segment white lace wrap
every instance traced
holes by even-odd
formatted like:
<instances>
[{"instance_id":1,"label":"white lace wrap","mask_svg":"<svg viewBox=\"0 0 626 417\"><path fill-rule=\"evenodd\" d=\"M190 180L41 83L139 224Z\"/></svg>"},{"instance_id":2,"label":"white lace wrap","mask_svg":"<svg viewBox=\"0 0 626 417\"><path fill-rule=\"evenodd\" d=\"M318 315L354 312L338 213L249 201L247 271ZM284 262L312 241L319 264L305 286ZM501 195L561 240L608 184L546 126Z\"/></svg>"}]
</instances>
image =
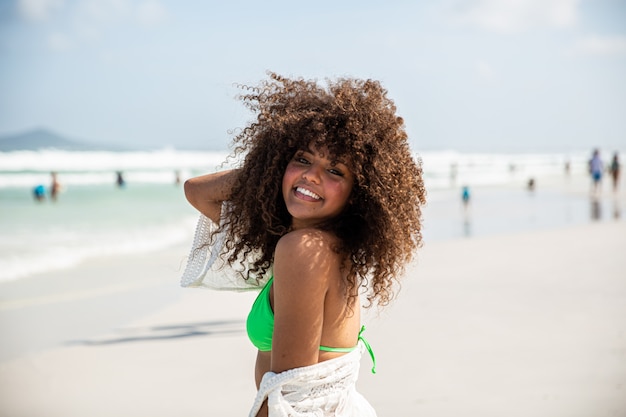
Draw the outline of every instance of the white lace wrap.
<instances>
[{"instance_id":1,"label":"white lace wrap","mask_svg":"<svg viewBox=\"0 0 626 417\"><path fill-rule=\"evenodd\" d=\"M247 266L253 262L255 254L251 254L245 259L241 258L231 266L226 261L229 255L225 248L225 242L227 231L223 230L218 234L214 236L211 243L211 235L217 229L218 225L205 216L201 214L197 224L192 246L185 270L181 278L181 287L202 287L217 290L243 291L250 290L260 290L271 276L272 270L267 271L264 276L245 279L248 271ZM222 214L228 206L222 205Z\"/></svg>"},{"instance_id":2,"label":"white lace wrap","mask_svg":"<svg viewBox=\"0 0 626 417\"><path fill-rule=\"evenodd\" d=\"M364 345L360 342L356 350L340 357L313 365L289 370L279 373L267 372L263 377L253 406L248 417L255 417L266 398L268 402L269 417L376 417L375 411L363 396L356 391L356 382L358 378L361 357L364 350Z\"/></svg>"}]
</instances>

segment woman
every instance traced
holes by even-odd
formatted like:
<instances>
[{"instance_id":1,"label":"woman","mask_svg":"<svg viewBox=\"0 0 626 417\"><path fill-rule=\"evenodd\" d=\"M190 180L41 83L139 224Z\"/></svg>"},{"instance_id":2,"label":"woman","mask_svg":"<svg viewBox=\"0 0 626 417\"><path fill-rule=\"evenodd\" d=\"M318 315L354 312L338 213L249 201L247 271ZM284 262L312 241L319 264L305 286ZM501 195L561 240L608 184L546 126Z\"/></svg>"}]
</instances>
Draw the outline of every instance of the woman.
<instances>
[{"instance_id":1,"label":"woman","mask_svg":"<svg viewBox=\"0 0 626 417\"><path fill-rule=\"evenodd\" d=\"M366 297L369 305L387 305L392 298L394 282L421 243L421 206L426 202L421 167L411 156L402 118L395 116L395 106L379 83L371 80L340 79L324 87L313 81L288 79L272 73L270 79L241 97L246 106L257 113L257 117L235 139L235 155L246 155L240 168L193 178L184 182L187 200L209 220L201 219L183 285L187 286L248 287L262 289L250 312L247 324L248 335L258 350L255 373L258 394L250 416L298 416L302 415L345 416L375 416L374 409L354 390L360 356L364 349L371 350L363 338L360 320L360 295ZM201 244L207 241L209 254Z\"/></svg>"}]
</instances>

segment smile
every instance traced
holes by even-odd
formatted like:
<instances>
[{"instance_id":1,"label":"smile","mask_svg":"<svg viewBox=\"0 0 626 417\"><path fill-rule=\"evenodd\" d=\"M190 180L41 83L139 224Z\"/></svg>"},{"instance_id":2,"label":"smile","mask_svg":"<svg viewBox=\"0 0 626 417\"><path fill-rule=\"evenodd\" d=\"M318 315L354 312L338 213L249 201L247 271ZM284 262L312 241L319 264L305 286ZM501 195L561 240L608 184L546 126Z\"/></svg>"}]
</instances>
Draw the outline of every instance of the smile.
<instances>
[{"instance_id":1,"label":"smile","mask_svg":"<svg viewBox=\"0 0 626 417\"><path fill-rule=\"evenodd\" d=\"M315 193L302 187L296 187L295 191L300 194L307 196L316 200L321 200L321 197Z\"/></svg>"}]
</instances>

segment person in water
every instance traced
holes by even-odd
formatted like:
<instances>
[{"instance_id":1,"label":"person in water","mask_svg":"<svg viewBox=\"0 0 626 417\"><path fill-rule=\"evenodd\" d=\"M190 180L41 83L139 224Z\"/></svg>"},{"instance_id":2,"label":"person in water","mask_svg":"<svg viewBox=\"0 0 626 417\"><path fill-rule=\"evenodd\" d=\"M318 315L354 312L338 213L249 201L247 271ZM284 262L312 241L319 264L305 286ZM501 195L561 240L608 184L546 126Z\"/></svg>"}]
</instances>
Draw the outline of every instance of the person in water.
<instances>
[{"instance_id":1,"label":"person in water","mask_svg":"<svg viewBox=\"0 0 626 417\"><path fill-rule=\"evenodd\" d=\"M40 184L37 184L33 189L33 196L36 202L44 202L46 193L44 185Z\"/></svg>"},{"instance_id":2,"label":"person in water","mask_svg":"<svg viewBox=\"0 0 626 417\"><path fill-rule=\"evenodd\" d=\"M125 187L126 183L124 178L123 175L122 171L117 171L116 174L116 183L119 188L121 188Z\"/></svg>"},{"instance_id":3,"label":"person in water","mask_svg":"<svg viewBox=\"0 0 626 417\"><path fill-rule=\"evenodd\" d=\"M184 184L186 199L202 214L189 262L182 281L183 286L212 286L210 272L215 246L223 245L219 252L223 263L246 285L261 290L248 315L247 329L250 340L258 349L255 376L258 391L250 416L353 416L376 416L374 409L355 389L361 354L367 350L374 361L372 349L365 340L360 315L362 297L366 307L388 305L394 297L396 282L422 242L421 207L426 201L421 162L413 158L402 118L396 115L396 107L379 81L344 78L322 84L314 80L290 79L271 72L268 79L256 87L246 87L241 100L258 115L235 139L235 156L245 155L239 168L187 179ZM209 222L214 231L203 241L202 223ZM193 267L194 258L209 259L203 268ZM234 267L241 259L245 259L246 271Z\"/></svg>"},{"instance_id":4,"label":"person in water","mask_svg":"<svg viewBox=\"0 0 626 417\"><path fill-rule=\"evenodd\" d=\"M51 172L50 197L52 201L56 201L59 193L60 193L61 189L61 185L58 180L57 173L55 172Z\"/></svg>"}]
</instances>

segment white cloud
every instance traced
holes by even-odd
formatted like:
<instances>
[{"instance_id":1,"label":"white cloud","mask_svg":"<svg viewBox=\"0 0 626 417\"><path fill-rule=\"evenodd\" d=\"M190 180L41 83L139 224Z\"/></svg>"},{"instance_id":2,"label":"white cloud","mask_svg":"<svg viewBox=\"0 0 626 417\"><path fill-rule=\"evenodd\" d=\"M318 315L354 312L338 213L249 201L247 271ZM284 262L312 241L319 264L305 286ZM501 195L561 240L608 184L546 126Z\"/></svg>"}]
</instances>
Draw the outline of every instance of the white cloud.
<instances>
[{"instance_id":1,"label":"white cloud","mask_svg":"<svg viewBox=\"0 0 626 417\"><path fill-rule=\"evenodd\" d=\"M502 33L515 33L538 27L569 27L575 25L578 19L578 5L580 0L475 0L470 2L457 5L453 19L461 23L480 27L489 30Z\"/></svg>"},{"instance_id":2,"label":"white cloud","mask_svg":"<svg viewBox=\"0 0 626 417\"><path fill-rule=\"evenodd\" d=\"M71 24L66 28L67 34L54 33L47 36L46 43L51 50L62 51L72 48L86 46L93 47L104 44L111 33L121 28L126 29L134 27L149 27L158 25L168 20L168 13L165 7L157 0L80 0L70 4L69 13L72 17ZM19 0L28 3L47 2L49 8L54 1L60 4L65 0ZM35 13L34 5L30 13Z\"/></svg>"},{"instance_id":3,"label":"white cloud","mask_svg":"<svg viewBox=\"0 0 626 417\"><path fill-rule=\"evenodd\" d=\"M579 40L574 46L571 52L577 55L605 55L603 56L613 55L626 54L626 37L624 36L605 37L597 36L589 36Z\"/></svg>"},{"instance_id":4,"label":"white cloud","mask_svg":"<svg viewBox=\"0 0 626 417\"><path fill-rule=\"evenodd\" d=\"M46 21L54 11L63 7L64 5L64 0L18 0L18 10L20 14L28 20L41 21Z\"/></svg>"},{"instance_id":5,"label":"white cloud","mask_svg":"<svg viewBox=\"0 0 626 417\"><path fill-rule=\"evenodd\" d=\"M127 0L88 0L86 1L82 1L79 6L79 16L81 16L81 20L87 20L93 22L97 22L101 24L115 23L123 20L132 14L132 4Z\"/></svg>"},{"instance_id":6,"label":"white cloud","mask_svg":"<svg viewBox=\"0 0 626 417\"><path fill-rule=\"evenodd\" d=\"M481 60L477 60L475 64L475 68L478 74L483 78L487 80L492 80L495 76L495 72L491 65L485 61Z\"/></svg>"},{"instance_id":7,"label":"white cloud","mask_svg":"<svg viewBox=\"0 0 626 417\"><path fill-rule=\"evenodd\" d=\"M99 26L85 21L77 21L74 25L74 32L77 38L84 42L92 44L95 42L101 41L103 36L102 31Z\"/></svg>"},{"instance_id":8,"label":"white cloud","mask_svg":"<svg viewBox=\"0 0 626 417\"><path fill-rule=\"evenodd\" d=\"M143 26L154 26L163 22L167 19L168 15L166 8L157 0L145 0L138 2L131 0L83 0L80 6L80 12L81 20L92 22L99 25L109 25L127 22L138 23Z\"/></svg>"},{"instance_id":9,"label":"white cloud","mask_svg":"<svg viewBox=\"0 0 626 417\"><path fill-rule=\"evenodd\" d=\"M63 34L59 33L51 33L47 39L47 43L50 49L57 51L62 51L69 50L73 46L70 38Z\"/></svg>"},{"instance_id":10,"label":"white cloud","mask_svg":"<svg viewBox=\"0 0 626 417\"><path fill-rule=\"evenodd\" d=\"M168 14L165 8L162 4L157 1L153 0L147 0L149 1L144 1L138 5L137 10L137 18L140 24L147 26L156 26L162 23L167 20Z\"/></svg>"}]
</instances>

